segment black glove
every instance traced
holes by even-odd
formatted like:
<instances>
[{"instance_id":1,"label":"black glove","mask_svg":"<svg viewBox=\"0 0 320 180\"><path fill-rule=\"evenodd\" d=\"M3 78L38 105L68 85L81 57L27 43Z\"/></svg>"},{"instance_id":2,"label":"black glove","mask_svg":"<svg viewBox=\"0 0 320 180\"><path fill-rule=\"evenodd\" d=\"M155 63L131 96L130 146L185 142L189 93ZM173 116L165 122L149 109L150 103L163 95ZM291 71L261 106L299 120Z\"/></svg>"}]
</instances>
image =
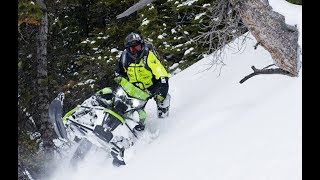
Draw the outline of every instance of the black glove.
<instances>
[{"instance_id":1,"label":"black glove","mask_svg":"<svg viewBox=\"0 0 320 180\"><path fill-rule=\"evenodd\" d=\"M122 76L118 76L114 78L114 81L119 84L121 82L122 78Z\"/></svg>"},{"instance_id":2,"label":"black glove","mask_svg":"<svg viewBox=\"0 0 320 180\"><path fill-rule=\"evenodd\" d=\"M166 97L168 92L169 86L168 82L168 78L166 77L161 77L157 83L155 84L153 89L152 90L153 95L154 93L154 97L155 101L159 102L163 102L163 101Z\"/></svg>"},{"instance_id":3,"label":"black glove","mask_svg":"<svg viewBox=\"0 0 320 180\"><path fill-rule=\"evenodd\" d=\"M158 102L163 102L163 101L165 98L161 95L158 94L154 96L155 101Z\"/></svg>"},{"instance_id":4,"label":"black glove","mask_svg":"<svg viewBox=\"0 0 320 180\"><path fill-rule=\"evenodd\" d=\"M145 129L145 125L141 124L136 125L134 128L134 129L138 131L143 131Z\"/></svg>"}]
</instances>

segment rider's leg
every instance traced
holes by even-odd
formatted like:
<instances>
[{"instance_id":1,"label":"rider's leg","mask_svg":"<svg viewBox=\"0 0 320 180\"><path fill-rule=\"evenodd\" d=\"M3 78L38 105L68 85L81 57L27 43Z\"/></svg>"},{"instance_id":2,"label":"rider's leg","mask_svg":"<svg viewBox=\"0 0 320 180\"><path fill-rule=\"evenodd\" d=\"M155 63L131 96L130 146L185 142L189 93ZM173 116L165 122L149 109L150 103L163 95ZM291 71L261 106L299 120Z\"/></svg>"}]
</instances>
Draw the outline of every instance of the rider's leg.
<instances>
[{"instance_id":1,"label":"rider's leg","mask_svg":"<svg viewBox=\"0 0 320 180\"><path fill-rule=\"evenodd\" d=\"M139 117L139 124L145 125L146 121L146 111L143 109L142 109L138 111Z\"/></svg>"},{"instance_id":2,"label":"rider's leg","mask_svg":"<svg viewBox=\"0 0 320 180\"><path fill-rule=\"evenodd\" d=\"M144 130L146 122L146 111L143 109L142 109L138 111L139 117L139 124L135 126L135 129L139 131Z\"/></svg>"},{"instance_id":3,"label":"rider's leg","mask_svg":"<svg viewBox=\"0 0 320 180\"><path fill-rule=\"evenodd\" d=\"M120 148L117 146L113 147L111 149L111 154L113 158L112 164L117 167L122 166L120 165L125 165L124 158L123 160L124 152L125 149L124 148Z\"/></svg>"},{"instance_id":4,"label":"rider's leg","mask_svg":"<svg viewBox=\"0 0 320 180\"><path fill-rule=\"evenodd\" d=\"M168 93L166 97L162 102L157 102L156 100L157 108L158 118L163 118L168 116L169 114L170 101L171 97L169 93Z\"/></svg>"}]
</instances>

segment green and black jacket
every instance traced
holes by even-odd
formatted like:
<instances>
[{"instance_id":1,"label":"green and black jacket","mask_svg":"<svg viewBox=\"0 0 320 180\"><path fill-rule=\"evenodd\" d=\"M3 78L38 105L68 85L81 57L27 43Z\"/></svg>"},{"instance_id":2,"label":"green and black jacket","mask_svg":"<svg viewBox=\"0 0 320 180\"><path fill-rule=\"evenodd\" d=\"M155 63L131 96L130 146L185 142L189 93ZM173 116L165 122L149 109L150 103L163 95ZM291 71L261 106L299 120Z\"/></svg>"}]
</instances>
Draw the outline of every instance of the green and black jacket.
<instances>
[{"instance_id":1,"label":"green and black jacket","mask_svg":"<svg viewBox=\"0 0 320 180\"><path fill-rule=\"evenodd\" d=\"M143 51L140 57L136 59L129 53L127 49L123 51L119 59L115 72L117 76L121 76L126 78L130 82L136 86L143 90L148 90L151 94L156 95L154 94L159 94L166 97L169 88L168 81L168 74L166 70L159 60L159 56L156 50L152 46L151 44L144 44Z\"/></svg>"}]
</instances>

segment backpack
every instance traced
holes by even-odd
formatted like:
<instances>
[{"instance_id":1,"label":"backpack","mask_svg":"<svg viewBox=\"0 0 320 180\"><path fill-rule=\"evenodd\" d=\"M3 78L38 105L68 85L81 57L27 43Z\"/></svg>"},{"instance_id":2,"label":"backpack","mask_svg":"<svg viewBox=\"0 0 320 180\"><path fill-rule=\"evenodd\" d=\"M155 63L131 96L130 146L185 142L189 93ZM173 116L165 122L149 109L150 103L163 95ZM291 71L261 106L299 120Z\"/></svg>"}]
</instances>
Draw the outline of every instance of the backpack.
<instances>
[{"instance_id":1,"label":"backpack","mask_svg":"<svg viewBox=\"0 0 320 180\"><path fill-rule=\"evenodd\" d=\"M158 60L160 60L160 56L158 52L156 50L152 45L153 44L147 43L145 43L145 46L143 52L142 51L143 57L142 56L143 60L143 64L146 69L150 71L151 71L151 69L148 65L147 62L147 58L149 53L149 49L150 50L154 53ZM128 64L127 61L127 50L126 48L123 52L122 59L121 59L123 67L124 70L127 71Z\"/></svg>"}]
</instances>

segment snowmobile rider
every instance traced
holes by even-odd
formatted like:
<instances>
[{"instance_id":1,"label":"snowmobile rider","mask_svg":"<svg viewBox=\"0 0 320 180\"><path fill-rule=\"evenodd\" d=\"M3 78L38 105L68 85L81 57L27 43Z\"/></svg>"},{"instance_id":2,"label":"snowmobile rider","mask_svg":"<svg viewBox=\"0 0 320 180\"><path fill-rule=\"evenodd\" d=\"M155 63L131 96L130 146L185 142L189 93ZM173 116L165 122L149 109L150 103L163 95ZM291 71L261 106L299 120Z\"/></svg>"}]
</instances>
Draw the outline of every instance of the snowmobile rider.
<instances>
[{"instance_id":1,"label":"snowmobile rider","mask_svg":"<svg viewBox=\"0 0 320 180\"><path fill-rule=\"evenodd\" d=\"M118 61L115 72L116 77L114 81L120 81L122 77L126 78L129 82L133 84L137 87L151 94L155 101L156 101L157 107L158 118L162 118L168 116L169 112L170 99L170 95L168 93L169 86L168 81L169 77L167 72L163 65L161 64L159 55L155 49L151 44L145 42L143 38L137 33L131 32L125 39L124 45L125 47ZM146 113L144 108L138 112L139 116L139 124L134 129L139 131L144 130L146 122Z\"/></svg>"}]
</instances>

